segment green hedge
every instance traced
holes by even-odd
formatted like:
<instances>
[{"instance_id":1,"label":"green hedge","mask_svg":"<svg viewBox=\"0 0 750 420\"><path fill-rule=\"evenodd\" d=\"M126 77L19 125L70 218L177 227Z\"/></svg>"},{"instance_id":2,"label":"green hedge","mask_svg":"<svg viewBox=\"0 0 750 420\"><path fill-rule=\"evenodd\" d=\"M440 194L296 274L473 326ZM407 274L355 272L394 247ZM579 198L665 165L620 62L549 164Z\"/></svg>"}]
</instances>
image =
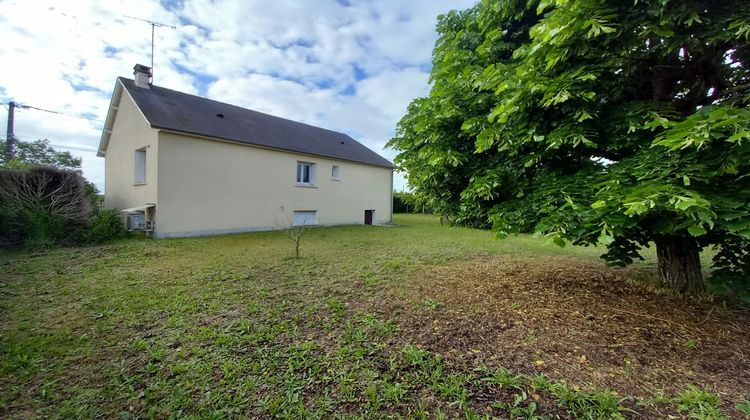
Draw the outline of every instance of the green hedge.
<instances>
[{"instance_id":1,"label":"green hedge","mask_svg":"<svg viewBox=\"0 0 750 420\"><path fill-rule=\"evenodd\" d=\"M121 238L127 234L116 211L94 210L97 200L96 191L88 185L79 171L37 166L24 169L0 169L0 245L23 245L36 248L57 245L68 245L78 243L99 243L107 240Z\"/></svg>"}]
</instances>

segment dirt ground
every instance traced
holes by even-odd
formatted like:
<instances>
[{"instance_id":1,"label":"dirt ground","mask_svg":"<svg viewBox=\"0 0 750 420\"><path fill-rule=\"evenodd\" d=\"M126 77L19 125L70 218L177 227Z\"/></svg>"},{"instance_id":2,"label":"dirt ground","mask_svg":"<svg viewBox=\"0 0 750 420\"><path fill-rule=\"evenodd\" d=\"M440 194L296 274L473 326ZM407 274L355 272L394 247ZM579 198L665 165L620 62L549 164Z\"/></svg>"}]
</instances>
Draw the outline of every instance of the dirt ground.
<instances>
[{"instance_id":1,"label":"dirt ground","mask_svg":"<svg viewBox=\"0 0 750 420\"><path fill-rule=\"evenodd\" d=\"M630 395L642 400L663 394L673 395L684 390L691 384L711 391L722 398L726 412L735 414L734 405L743 397L750 397L750 314L746 311L725 308L720 302L684 300L630 280L639 274L635 269L613 269L592 262L563 258L526 259L484 256L467 261L441 266L419 275L419 279L404 292L409 303L383 303L383 311L393 311L398 306L403 335L428 349L469 365L506 368L525 373L542 373L583 389L609 388L622 395Z\"/></svg>"}]
</instances>

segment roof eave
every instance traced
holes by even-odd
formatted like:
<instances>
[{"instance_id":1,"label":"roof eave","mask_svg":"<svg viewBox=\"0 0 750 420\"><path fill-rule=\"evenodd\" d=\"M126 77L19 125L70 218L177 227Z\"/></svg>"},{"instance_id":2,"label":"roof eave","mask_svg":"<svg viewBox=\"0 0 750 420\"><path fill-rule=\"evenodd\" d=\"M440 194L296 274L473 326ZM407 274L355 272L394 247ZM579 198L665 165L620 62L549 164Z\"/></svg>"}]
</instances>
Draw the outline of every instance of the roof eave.
<instances>
[{"instance_id":1,"label":"roof eave","mask_svg":"<svg viewBox=\"0 0 750 420\"><path fill-rule=\"evenodd\" d=\"M213 136L202 133L193 132L185 130L176 129L172 127L161 126L152 124L152 128L171 133L188 135L216 141L221 141L234 143L247 146L256 147L264 149L315 156L366 165L381 167L381 168L396 169L395 165L383 157L387 164L383 164L363 161L321 154L311 152L301 151L285 148L273 147L269 146L236 139Z\"/></svg>"},{"instance_id":2,"label":"roof eave","mask_svg":"<svg viewBox=\"0 0 750 420\"><path fill-rule=\"evenodd\" d=\"M97 152L97 157L105 157L112 131L112 129L118 110L118 106L124 88L119 78L116 81L105 122L103 127Z\"/></svg>"}]
</instances>

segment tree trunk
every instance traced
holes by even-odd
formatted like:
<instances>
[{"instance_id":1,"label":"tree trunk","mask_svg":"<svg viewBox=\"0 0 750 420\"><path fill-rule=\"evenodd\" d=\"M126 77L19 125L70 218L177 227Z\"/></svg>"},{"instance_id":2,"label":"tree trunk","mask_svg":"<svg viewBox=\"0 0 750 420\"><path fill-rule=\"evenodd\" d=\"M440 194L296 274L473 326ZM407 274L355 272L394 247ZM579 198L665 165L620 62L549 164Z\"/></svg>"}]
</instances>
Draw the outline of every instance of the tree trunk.
<instances>
[{"instance_id":1,"label":"tree trunk","mask_svg":"<svg viewBox=\"0 0 750 420\"><path fill-rule=\"evenodd\" d=\"M705 292L699 254L699 248L694 238L688 237L668 236L656 240L657 259L659 280L662 286L676 291L681 294L697 294Z\"/></svg>"}]
</instances>

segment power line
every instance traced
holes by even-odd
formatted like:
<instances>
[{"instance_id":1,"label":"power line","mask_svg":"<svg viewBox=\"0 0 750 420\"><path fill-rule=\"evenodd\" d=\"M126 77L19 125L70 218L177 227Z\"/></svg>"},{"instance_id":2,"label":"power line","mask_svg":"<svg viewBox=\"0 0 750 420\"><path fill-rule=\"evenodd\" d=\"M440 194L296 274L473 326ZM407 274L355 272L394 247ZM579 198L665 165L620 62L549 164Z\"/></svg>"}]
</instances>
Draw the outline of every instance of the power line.
<instances>
[{"instance_id":1,"label":"power line","mask_svg":"<svg viewBox=\"0 0 750 420\"><path fill-rule=\"evenodd\" d=\"M97 119L80 115L77 115L54 110L50 110L33 106L19 103L17 104L18 108L25 109L31 109L50 113L68 116L71 117L83 119L102 123L105 121Z\"/></svg>"},{"instance_id":2,"label":"power line","mask_svg":"<svg viewBox=\"0 0 750 420\"><path fill-rule=\"evenodd\" d=\"M22 135L14 134L15 139L16 138L20 138L30 140L48 140L46 137L42 136L36 136Z\"/></svg>"},{"instance_id":3,"label":"power line","mask_svg":"<svg viewBox=\"0 0 750 420\"><path fill-rule=\"evenodd\" d=\"M54 147L73 150L91 152L97 152L97 149L92 147L76 146L67 145L55 143L50 143L50 146L54 146Z\"/></svg>"},{"instance_id":4,"label":"power line","mask_svg":"<svg viewBox=\"0 0 750 420\"><path fill-rule=\"evenodd\" d=\"M73 145L68 145L60 143L54 143L50 142L48 138L38 136L34 136L22 135L14 134L14 138L18 138L25 139L33 141L40 140L44 140L48 141L49 146L52 146L58 148L74 150L90 152L96 152L97 148L87 146ZM6 138L0 138L0 141L6 141Z\"/></svg>"},{"instance_id":5,"label":"power line","mask_svg":"<svg viewBox=\"0 0 750 420\"><path fill-rule=\"evenodd\" d=\"M66 122L70 122L74 119L78 119L78 118L72 116L64 115L57 115L46 113L45 120L57 120ZM79 120L83 121L87 121L90 126L97 131L100 131L103 123L95 120L91 120L79 119Z\"/></svg>"}]
</instances>

